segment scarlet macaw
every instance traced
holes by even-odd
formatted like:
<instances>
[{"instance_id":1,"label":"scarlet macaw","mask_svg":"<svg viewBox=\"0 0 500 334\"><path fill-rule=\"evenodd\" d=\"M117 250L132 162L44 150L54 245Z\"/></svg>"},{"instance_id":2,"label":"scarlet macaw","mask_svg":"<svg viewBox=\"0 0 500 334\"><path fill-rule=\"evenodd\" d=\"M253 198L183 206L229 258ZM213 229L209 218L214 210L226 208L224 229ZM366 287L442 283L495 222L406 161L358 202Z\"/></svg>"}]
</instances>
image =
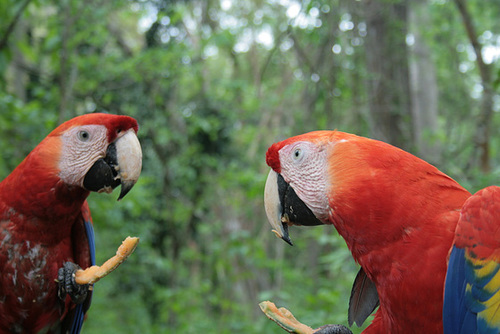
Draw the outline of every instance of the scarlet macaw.
<instances>
[{"instance_id":1,"label":"scarlet macaw","mask_svg":"<svg viewBox=\"0 0 500 334\"><path fill-rule=\"evenodd\" d=\"M456 230L454 243L451 251L446 278L444 297L443 320L445 334L481 334L500 333L500 186L491 186L479 191L467 200L463 206Z\"/></svg>"},{"instance_id":2,"label":"scarlet macaw","mask_svg":"<svg viewBox=\"0 0 500 334\"><path fill-rule=\"evenodd\" d=\"M79 286L74 281L73 272L80 267L85 268L95 263L93 232L89 208L86 199L90 191L109 192L121 184L120 200L132 188L139 176L142 163L142 152L136 135L138 128L137 121L130 117L105 114L87 114L63 123L50 133L0 184L0 333L78 333L90 303L91 293L88 286Z\"/></svg>"},{"instance_id":3,"label":"scarlet macaw","mask_svg":"<svg viewBox=\"0 0 500 334\"><path fill-rule=\"evenodd\" d=\"M291 244L288 232L289 225L308 225L333 224L345 241L355 260L361 267L355 282L349 310L349 322L362 323L371 312L381 303L372 322L363 333L442 333L443 284L446 271L446 258L452 243L460 209L470 194L451 178L423 160L386 143L336 131L317 131L293 137L272 145L266 153L267 164L272 168L266 182L265 196L266 212L276 235Z\"/></svg>"}]
</instances>

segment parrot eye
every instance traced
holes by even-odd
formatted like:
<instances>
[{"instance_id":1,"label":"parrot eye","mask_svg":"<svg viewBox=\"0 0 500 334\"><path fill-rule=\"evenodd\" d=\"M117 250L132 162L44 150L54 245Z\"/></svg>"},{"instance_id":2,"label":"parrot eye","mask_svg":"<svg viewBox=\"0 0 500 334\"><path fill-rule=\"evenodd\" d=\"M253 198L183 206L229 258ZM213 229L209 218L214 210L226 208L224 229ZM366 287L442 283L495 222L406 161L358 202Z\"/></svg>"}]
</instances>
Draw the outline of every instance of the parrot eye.
<instances>
[{"instance_id":1,"label":"parrot eye","mask_svg":"<svg viewBox=\"0 0 500 334\"><path fill-rule=\"evenodd\" d=\"M90 138L90 136L89 132L82 130L83 131L79 131L77 135L79 140L83 142L87 142Z\"/></svg>"},{"instance_id":2,"label":"parrot eye","mask_svg":"<svg viewBox=\"0 0 500 334\"><path fill-rule=\"evenodd\" d=\"M296 161L302 160L301 159L303 155L303 152L301 148L296 148L293 152L293 159Z\"/></svg>"}]
</instances>

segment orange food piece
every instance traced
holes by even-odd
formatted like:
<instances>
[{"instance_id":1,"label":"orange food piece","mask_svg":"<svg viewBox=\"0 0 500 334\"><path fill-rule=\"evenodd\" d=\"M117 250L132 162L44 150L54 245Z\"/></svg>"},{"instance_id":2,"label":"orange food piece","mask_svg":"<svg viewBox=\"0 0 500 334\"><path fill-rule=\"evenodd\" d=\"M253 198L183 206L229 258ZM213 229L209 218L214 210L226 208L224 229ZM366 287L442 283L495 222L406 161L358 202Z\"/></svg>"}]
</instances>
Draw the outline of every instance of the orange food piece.
<instances>
[{"instance_id":1,"label":"orange food piece","mask_svg":"<svg viewBox=\"0 0 500 334\"><path fill-rule=\"evenodd\" d=\"M293 315L290 311L283 307L278 309L275 304L269 301L265 301L258 304L267 317L273 321L286 331L290 333L301 334L311 334L315 331L312 328L299 322Z\"/></svg>"},{"instance_id":2,"label":"orange food piece","mask_svg":"<svg viewBox=\"0 0 500 334\"><path fill-rule=\"evenodd\" d=\"M123 241L121 245L118 249L115 256L106 261L103 265L99 266L92 266L84 270L80 270L76 271L75 276L75 280L77 284L92 284L98 281L107 275L118 267L121 263L125 261L128 257L135 249L139 241L139 238L129 236Z\"/></svg>"}]
</instances>

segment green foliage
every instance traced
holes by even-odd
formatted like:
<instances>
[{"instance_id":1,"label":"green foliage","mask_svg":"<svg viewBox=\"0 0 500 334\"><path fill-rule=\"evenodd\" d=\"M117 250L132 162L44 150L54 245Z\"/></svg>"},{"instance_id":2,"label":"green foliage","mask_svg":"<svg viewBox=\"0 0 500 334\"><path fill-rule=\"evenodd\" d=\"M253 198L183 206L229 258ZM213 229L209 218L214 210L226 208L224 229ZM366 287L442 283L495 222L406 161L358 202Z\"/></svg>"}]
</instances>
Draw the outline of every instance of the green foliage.
<instances>
[{"instance_id":1,"label":"green foliage","mask_svg":"<svg viewBox=\"0 0 500 334\"><path fill-rule=\"evenodd\" d=\"M137 186L118 204L115 195L92 194L89 199L96 229L98 264L109 258L128 234L142 239L134 255L114 273L96 285L94 299L83 333L283 333L258 310L258 302L268 299L291 310L303 322L315 327L328 323L346 323L350 288L357 270L343 241L332 227L292 228L293 248L273 236L264 213L262 196L267 170L263 157L269 144L292 135L318 129L337 129L369 136L370 122L366 83L365 44L366 27L356 1L306 1L285 5L278 1L54 1L36 0L28 6L6 48L0 50L0 175L5 177L58 122L87 112L107 112L131 115L140 122L139 136L144 152L143 172ZM495 131L491 143L493 173L486 175L468 166L475 151L472 139L480 102L472 93L479 78L456 10L450 1L428 1L431 25L424 33L435 63L439 92L439 126L432 140L444 147L439 167L473 191L498 181L500 140ZM470 2L480 32L498 30L498 8L480 0ZM17 1L0 1L0 36L14 16ZM299 6L297 16L286 15L292 4ZM499 128L497 104L492 129ZM256 37L272 36L272 44ZM500 70L493 62L494 72L498 78Z\"/></svg>"}]
</instances>

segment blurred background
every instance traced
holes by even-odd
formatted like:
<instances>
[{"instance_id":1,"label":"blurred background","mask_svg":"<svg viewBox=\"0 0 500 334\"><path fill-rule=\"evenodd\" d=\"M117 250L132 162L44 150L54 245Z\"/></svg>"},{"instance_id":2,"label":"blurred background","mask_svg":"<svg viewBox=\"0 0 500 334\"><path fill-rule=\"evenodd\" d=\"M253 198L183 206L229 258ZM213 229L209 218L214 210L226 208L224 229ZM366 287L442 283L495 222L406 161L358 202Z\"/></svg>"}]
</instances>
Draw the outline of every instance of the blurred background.
<instances>
[{"instance_id":1,"label":"blurred background","mask_svg":"<svg viewBox=\"0 0 500 334\"><path fill-rule=\"evenodd\" d=\"M296 246L290 247L272 234L263 209L263 189L268 170L264 152L273 142L316 129L337 129L387 141L431 162L473 192L500 180L500 63L500 0L360 0L205 0L143 0L0 0L0 179L6 176L57 124L83 113L104 112L134 116L140 124L139 136L144 152L143 175L128 197L117 203L118 192L111 195L92 194L89 198L97 236L98 264L111 256L128 234L142 238L137 250L125 264L97 285L83 333L284 333L258 310L258 302L269 299L290 309L299 320L315 328L326 323L346 323L350 288L358 268L333 227L294 228L290 231Z\"/></svg>"}]
</instances>

